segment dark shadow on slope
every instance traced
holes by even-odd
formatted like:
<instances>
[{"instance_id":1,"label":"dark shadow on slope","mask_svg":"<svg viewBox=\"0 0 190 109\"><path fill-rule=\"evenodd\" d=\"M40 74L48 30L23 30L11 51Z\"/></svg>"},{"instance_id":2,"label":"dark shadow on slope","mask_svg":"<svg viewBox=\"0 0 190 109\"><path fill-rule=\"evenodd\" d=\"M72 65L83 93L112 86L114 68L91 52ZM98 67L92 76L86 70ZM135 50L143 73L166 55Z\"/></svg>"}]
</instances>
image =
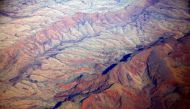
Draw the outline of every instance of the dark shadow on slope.
<instances>
[{"instance_id":1,"label":"dark shadow on slope","mask_svg":"<svg viewBox=\"0 0 190 109\"><path fill-rule=\"evenodd\" d=\"M105 75L106 74L116 66L118 64L113 64L111 65L105 69L102 73L102 75Z\"/></svg>"}]
</instances>

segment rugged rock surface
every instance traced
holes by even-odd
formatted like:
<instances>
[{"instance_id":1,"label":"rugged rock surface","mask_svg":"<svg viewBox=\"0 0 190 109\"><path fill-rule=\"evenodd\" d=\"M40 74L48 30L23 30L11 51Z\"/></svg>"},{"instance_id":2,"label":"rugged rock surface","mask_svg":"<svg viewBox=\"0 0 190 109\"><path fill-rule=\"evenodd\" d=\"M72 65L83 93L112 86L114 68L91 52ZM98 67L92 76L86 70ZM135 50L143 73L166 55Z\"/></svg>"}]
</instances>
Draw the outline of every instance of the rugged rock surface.
<instances>
[{"instance_id":1,"label":"rugged rock surface","mask_svg":"<svg viewBox=\"0 0 190 109\"><path fill-rule=\"evenodd\" d=\"M54 109L58 108L63 109L186 109L190 108L190 82L190 51L190 27L189 0L106 0L54 0L42 1L28 0L21 0L17 1L11 0L0 1L0 84L0 109Z\"/></svg>"},{"instance_id":2,"label":"rugged rock surface","mask_svg":"<svg viewBox=\"0 0 190 109\"><path fill-rule=\"evenodd\" d=\"M98 77L90 79L85 77L81 77L64 86L65 87L72 84L77 84L68 90L63 91L54 96L56 100L61 101L70 101L63 104L63 109L65 105L66 105L81 101L82 106L81 109L186 109L190 108L190 102L189 98L190 90L189 91L190 85L188 82L190 79L190 73L189 75L190 67L190 62L189 58L190 56L190 52L187 50L190 49L190 35L186 36L177 40L173 38L164 39L157 43L153 46L137 53L133 56L126 62L120 62L110 71L105 75L95 75Z\"/></svg>"}]
</instances>

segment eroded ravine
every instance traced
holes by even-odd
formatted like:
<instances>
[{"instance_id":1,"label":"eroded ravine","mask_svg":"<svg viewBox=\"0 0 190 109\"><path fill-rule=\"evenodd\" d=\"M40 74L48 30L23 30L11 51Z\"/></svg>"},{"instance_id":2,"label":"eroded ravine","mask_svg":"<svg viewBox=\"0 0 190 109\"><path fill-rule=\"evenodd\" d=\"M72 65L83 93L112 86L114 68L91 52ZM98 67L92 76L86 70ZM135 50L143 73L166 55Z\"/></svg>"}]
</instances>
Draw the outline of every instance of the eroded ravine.
<instances>
[{"instance_id":1,"label":"eroded ravine","mask_svg":"<svg viewBox=\"0 0 190 109\"><path fill-rule=\"evenodd\" d=\"M151 55L155 55L149 52L156 51L160 47L147 48L156 45L153 44L156 40L163 41L170 39L169 43L173 43L178 39L185 36L188 32L190 27L189 24L188 1L184 0L180 2L163 0L159 1L155 0L139 0L127 5L123 8L106 12L77 12L74 14L60 17L56 20L45 26L25 37L20 36L20 38L7 38L7 41L2 41L0 54L1 58L0 65L1 103L3 108L12 108L16 107L21 108L51 108L57 103L64 108L68 108L64 104L70 105L74 104L74 107L87 109L89 104L88 99L92 99L97 96L103 100L101 96L111 96L113 92L113 96L117 99L110 101L112 105L115 103L116 108L133 108L131 109L145 108L149 105L152 109L154 104L150 104L150 96L147 94L145 98L146 104L143 100L138 102L143 102L140 107L133 106L133 104L125 104L126 101L131 102L138 101L137 91L142 98L144 93L139 90L145 87L149 87L144 89L148 92L159 82L155 82L154 78L147 77L152 72L156 72L156 69L150 67L155 63L164 63L159 58L152 64L142 64L147 61L146 56ZM123 55L136 57L136 51L146 55L143 59L139 59L140 61L130 65L130 62L136 60L132 58L129 62L118 62L121 60L130 60L128 59L122 59ZM102 106L96 103L92 104L91 108L104 109L109 109L115 106L107 105L103 101ZM18 20L18 25L22 25L21 18L25 22L25 17L13 17L20 14L16 14L11 18L17 20L9 21L16 25ZM123 97L123 90L130 93L134 91L135 96L132 101L125 98L130 98L128 94ZM6 27L6 23L1 26L0 33L4 34L8 33ZM130 73L124 76L121 72L123 72L125 63ZM169 69L160 72L174 72L173 69ZM171 49L174 47L169 45L168 49L162 48L165 50ZM13 44L6 43L14 39ZM27 34L26 30L18 33ZM8 26L12 35L12 27ZM118 72L118 74L111 73L109 72ZM145 68L147 73L148 74L144 74ZM158 55L161 57L166 54ZM120 65L120 63L124 63L124 65ZM189 69L185 67L185 71ZM28 15L26 18L31 18ZM27 24L27 21L22 24ZM40 21L35 21L40 24ZM31 25L34 29L36 27ZM123 98L125 102L123 105ZM21 11L15 11L19 13ZM118 89L112 88L117 87Z\"/></svg>"}]
</instances>

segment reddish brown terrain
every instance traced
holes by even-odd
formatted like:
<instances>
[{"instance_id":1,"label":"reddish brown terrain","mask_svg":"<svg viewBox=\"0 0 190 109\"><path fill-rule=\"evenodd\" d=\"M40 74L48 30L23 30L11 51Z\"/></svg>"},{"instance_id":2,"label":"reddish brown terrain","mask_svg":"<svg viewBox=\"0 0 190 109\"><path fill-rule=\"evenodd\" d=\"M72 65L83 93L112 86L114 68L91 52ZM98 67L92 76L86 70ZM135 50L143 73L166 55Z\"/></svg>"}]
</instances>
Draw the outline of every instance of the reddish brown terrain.
<instances>
[{"instance_id":1,"label":"reddish brown terrain","mask_svg":"<svg viewBox=\"0 0 190 109\"><path fill-rule=\"evenodd\" d=\"M190 109L190 13L190 4L189 0L38 0L5 0L0 2L0 109Z\"/></svg>"}]
</instances>

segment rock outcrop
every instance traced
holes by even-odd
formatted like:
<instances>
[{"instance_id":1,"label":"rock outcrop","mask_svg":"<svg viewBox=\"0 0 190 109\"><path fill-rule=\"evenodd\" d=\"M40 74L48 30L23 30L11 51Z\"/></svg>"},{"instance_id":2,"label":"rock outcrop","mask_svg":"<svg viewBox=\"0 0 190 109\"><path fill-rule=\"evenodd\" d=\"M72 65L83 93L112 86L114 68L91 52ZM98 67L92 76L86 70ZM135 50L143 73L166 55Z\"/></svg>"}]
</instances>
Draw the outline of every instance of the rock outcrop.
<instances>
[{"instance_id":1,"label":"rock outcrop","mask_svg":"<svg viewBox=\"0 0 190 109\"><path fill-rule=\"evenodd\" d=\"M94 0L49 0L47 1L43 0L39 1L33 0L21 0L17 1L11 0L0 1L0 109L97 109L186 109L190 108L190 102L189 98L190 94L190 51L190 27L189 0Z\"/></svg>"}]
</instances>

